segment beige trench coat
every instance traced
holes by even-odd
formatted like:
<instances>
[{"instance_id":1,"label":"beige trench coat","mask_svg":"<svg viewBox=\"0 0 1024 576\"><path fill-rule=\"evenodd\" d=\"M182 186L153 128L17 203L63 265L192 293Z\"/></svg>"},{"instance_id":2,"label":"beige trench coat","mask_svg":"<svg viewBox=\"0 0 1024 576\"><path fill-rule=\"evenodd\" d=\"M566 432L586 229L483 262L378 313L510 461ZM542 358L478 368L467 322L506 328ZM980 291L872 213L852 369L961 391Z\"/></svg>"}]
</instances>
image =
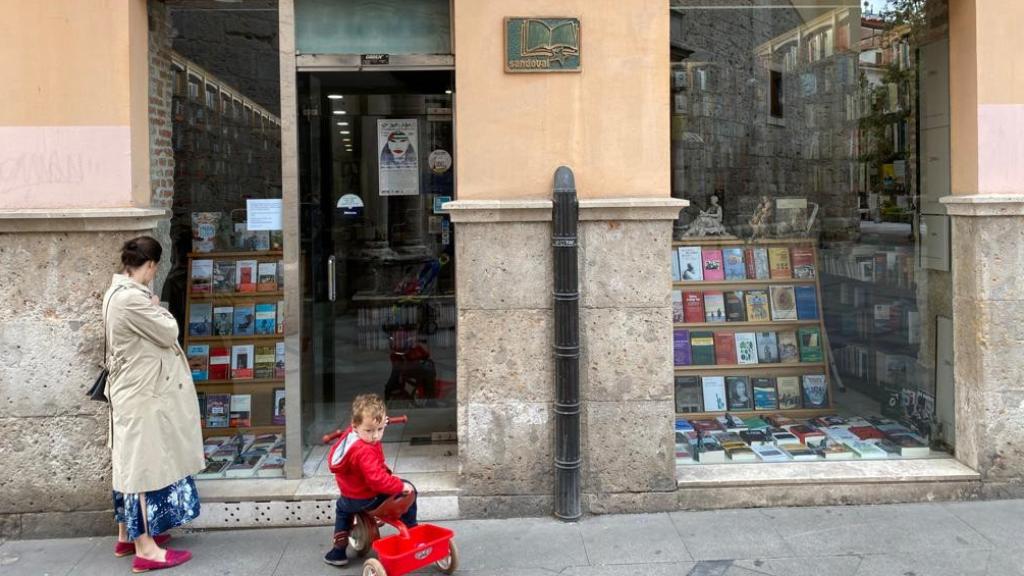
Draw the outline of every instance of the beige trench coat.
<instances>
[{"instance_id":1,"label":"beige trench coat","mask_svg":"<svg viewBox=\"0 0 1024 576\"><path fill-rule=\"evenodd\" d=\"M107 395L110 401L113 489L125 493L138 493L158 490L202 470L205 464L197 396L186 357L177 341L178 329L175 319L168 311L152 303L150 290L121 274L115 274L111 286L104 296L105 329L108 340L108 370Z\"/></svg>"}]
</instances>

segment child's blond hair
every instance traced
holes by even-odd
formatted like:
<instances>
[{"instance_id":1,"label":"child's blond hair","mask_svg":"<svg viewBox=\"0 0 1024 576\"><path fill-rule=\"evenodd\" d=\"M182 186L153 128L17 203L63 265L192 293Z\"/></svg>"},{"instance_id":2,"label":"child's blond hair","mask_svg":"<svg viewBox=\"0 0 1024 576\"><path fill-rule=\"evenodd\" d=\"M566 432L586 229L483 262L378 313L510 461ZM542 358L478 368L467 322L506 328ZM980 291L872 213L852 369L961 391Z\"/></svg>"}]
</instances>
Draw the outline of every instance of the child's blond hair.
<instances>
[{"instance_id":1,"label":"child's blond hair","mask_svg":"<svg viewBox=\"0 0 1024 576\"><path fill-rule=\"evenodd\" d=\"M383 400L378 394L365 394L355 397L352 408L352 422L353 426L360 426L365 420L380 423L384 422L386 415L386 408Z\"/></svg>"}]
</instances>

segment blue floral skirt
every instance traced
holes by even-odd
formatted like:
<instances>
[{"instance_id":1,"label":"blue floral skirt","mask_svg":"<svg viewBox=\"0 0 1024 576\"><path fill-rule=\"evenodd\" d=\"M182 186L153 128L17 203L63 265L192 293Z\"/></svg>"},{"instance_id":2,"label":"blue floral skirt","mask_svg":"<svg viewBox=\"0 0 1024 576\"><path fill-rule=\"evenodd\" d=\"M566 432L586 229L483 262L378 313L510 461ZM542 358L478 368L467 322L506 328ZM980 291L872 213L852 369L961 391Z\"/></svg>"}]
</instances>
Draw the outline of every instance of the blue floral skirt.
<instances>
[{"instance_id":1,"label":"blue floral skirt","mask_svg":"<svg viewBox=\"0 0 1024 576\"><path fill-rule=\"evenodd\" d=\"M126 524L129 541L133 541L146 532L152 537L187 523L199 516L200 508L199 496L193 479L189 476L160 490L145 492L146 510L146 517L144 525L139 494L134 493L126 494L113 490L113 498L116 522Z\"/></svg>"}]
</instances>

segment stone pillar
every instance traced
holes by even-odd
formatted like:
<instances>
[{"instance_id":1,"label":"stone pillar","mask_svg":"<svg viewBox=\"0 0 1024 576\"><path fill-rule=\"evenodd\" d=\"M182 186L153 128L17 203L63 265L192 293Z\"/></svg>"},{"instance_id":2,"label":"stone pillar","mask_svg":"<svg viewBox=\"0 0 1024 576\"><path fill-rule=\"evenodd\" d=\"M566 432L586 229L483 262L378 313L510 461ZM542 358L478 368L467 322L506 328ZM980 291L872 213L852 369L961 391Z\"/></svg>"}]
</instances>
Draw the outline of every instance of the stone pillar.
<instances>
[{"instance_id":1,"label":"stone pillar","mask_svg":"<svg viewBox=\"0 0 1024 576\"><path fill-rule=\"evenodd\" d=\"M458 329L458 424L460 463L460 513L467 516L546 515L553 511L554 401L551 229L551 202L540 200L505 201L457 201L446 205L456 226ZM669 255L672 222L685 202L667 198L580 200L581 380L584 511L665 509L674 501L673 386ZM656 505L658 492L666 497Z\"/></svg>"},{"instance_id":2,"label":"stone pillar","mask_svg":"<svg viewBox=\"0 0 1024 576\"><path fill-rule=\"evenodd\" d=\"M981 473L987 495L997 497L1024 496L1024 370L1020 365L1024 354L1024 279L1020 276L1024 261L1024 162L1024 145L1019 137L1024 130L1024 61L1006 56L1015 53L1017 31L1016 24L1024 20L1024 5L1014 0L967 0L950 4L952 195L942 199L952 218L952 239L956 412L956 458Z\"/></svg>"}]
</instances>

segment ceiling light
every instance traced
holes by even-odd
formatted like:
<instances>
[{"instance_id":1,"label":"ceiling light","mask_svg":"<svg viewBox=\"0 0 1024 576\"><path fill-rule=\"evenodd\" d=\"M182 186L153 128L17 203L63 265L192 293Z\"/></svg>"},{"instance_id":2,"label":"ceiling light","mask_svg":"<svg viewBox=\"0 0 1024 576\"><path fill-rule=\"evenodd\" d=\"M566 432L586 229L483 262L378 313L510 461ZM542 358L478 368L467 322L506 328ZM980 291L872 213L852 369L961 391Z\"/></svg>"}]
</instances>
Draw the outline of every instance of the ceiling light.
<instances>
[{"instance_id":1,"label":"ceiling light","mask_svg":"<svg viewBox=\"0 0 1024 576\"><path fill-rule=\"evenodd\" d=\"M345 135L349 135L351 132L347 130L342 130L344 131L340 131L340 134Z\"/></svg>"},{"instance_id":2,"label":"ceiling light","mask_svg":"<svg viewBox=\"0 0 1024 576\"><path fill-rule=\"evenodd\" d=\"M334 100L343 99L343 95L337 94L329 94L328 97L329 99Z\"/></svg>"},{"instance_id":3,"label":"ceiling light","mask_svg":"<svg viewBox=\"0 0 1024 576\"><path fill-rule=\"evenodd\" d=\"M348 126L349 124L349 122L345 121L341 122L337 122L337 125L340 126Z\"/></svg>"},{"instance_id":4,"label":"ceiling light","mask_svg":"<svg viewBox=\"0 0 1024 576\"><path fill-rule=\"evenodd\" d=\"M348 113L344 110L335 110L334 109L333 114L338 115L344 115Z\"/></svg>"},{"instance_id":5,"label":"ceiling light","mask_svg":"<svg viewBox=\"0 0 1024 576\"><path fill-rule=\"evenodd\" d=\"M452 90L448 89L450 90L445 90L445 94L449 95L453 93Z\"/></svg>"},{"instance_id":6,"label":"ceiling light","mask_svg":"<svg viewBox=\"0 0 1024 576\"><path fill-rule=\"evenodd\" d=\"M343 142L351 142L351 138L343 138Z\"/></svg>"}]
</instances>

